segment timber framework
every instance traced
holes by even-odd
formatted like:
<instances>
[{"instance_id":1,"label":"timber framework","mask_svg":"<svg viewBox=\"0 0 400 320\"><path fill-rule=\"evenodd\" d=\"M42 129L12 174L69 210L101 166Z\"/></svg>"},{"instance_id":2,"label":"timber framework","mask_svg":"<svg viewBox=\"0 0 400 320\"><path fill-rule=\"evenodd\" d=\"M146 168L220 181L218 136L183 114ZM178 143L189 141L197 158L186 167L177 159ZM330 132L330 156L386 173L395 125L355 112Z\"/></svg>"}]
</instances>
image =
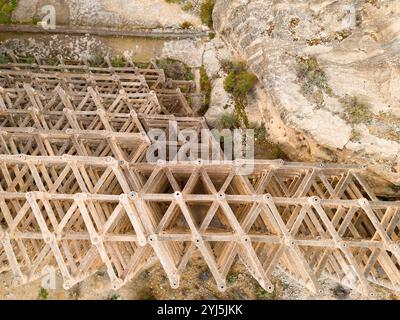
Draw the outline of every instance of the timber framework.
<instances>
[{"instance_id":1,"label":"timber framework","mask_svg":"<svg viewBox=\"0 0 400 320\"><path fill-rule=\"evenodd\" d=\"M227 290L226 279L234 263L239 259L263 288L271 293L274 289L270 279L273 271L280 268L299 283L315 293L321 292L320 279L330 278L365 295L373 295L375 285L400 292L400 202L379 200L364 179L366 168L354 165L295 163L279 160L232 161L201 159L184 162L160 161L156 163L146 163L145 154L152 142L147 133L149 129L168 128L171 119L182 129L193 129L199 132L208 126L203 118L197 117L187 100L195 91L194 82L169 80L154 61L139 67L128 58L121 67L113 67L107 57L101 65L94 67L87 61L49 61L19 57L9 52L9 63L0 65L0 272L13 272L15 285L22 285L42 277L52 267L62 275L64 288L68 289L100 270L106 269L113 289L118 289L138 274L154 256L158 258L173 288L178 288L181 276L192 258L199 255L203 258L221 291ZM250 175L238 174L247 163L255 168Z\"/></svg>"}]
</instances>

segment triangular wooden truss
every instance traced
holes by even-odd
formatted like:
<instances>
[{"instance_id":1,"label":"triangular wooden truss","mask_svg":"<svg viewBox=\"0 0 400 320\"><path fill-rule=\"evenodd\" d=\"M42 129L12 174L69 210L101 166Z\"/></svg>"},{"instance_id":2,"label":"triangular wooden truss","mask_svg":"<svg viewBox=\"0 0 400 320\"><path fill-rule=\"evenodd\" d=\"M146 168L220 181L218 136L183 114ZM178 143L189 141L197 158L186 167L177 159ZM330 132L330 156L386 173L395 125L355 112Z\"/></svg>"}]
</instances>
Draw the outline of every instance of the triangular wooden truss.
<instances>
[{"instance_id":1,"label":"triangular wooden truss","mask_svg":"<svg viewBox=\"0 0 400 320\"><path fill-rule=\"evenodd\" d=\"M220 290L226 290L226 279L234 263L239 259L265 290L274 291L270 274L279 267L302 285L317 293L321 291L320 278L329 277L366 295L372 294L371 284L383 286L400 292L400 202L379 201L362 177L366 168L351 165L328 165L255 160L251 161L211 161L207 159L192 161L147 163L144 154L152 142L146 133L151 129L193 129L199 132L207 127L203 118L187 117L193 114L182 92L189 93L190 83L165 79L165 74L153 62L141 69L127 59L122 67L114 68L107 57L98 67L92 67L86 62L66 62L61 59L51 63L38 59L32 64L10 53L10 63L0 66L0 234L0 272L11 271L14 275L14 284L21 285L45 275L51 266L61 272L66 290L105 266L114 289L118 289L137 274L154 255L160 260L172 287L177 288L190 260L197 255L204 259ZM241 167L251 164L254 168L251 174L241 175ZM175 128L170 128L170 121L175 121Z\"/></svg>"}]
</instances>

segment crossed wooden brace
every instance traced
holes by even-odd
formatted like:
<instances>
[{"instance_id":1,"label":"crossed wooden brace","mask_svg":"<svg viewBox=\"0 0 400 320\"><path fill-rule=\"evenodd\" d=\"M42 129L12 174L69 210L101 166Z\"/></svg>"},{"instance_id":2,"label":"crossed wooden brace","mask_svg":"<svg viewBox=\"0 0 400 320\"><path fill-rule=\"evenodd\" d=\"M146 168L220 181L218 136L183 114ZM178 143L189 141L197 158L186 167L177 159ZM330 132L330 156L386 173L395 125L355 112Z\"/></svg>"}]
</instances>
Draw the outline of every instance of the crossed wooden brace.
<instances>
[{"instance_id":1,"label":"crossed wooden brace","mask_svg":"<svg viewBox=\"0 0 400 320\"><path fill-rule=\"evenodd\" d=\"M368 281L399 291L399 202L382 202L375 199L347 199L348 195L357 195L348 179L350 168L331 194L328 187L322 194L324 200L314 196L303 197L311 190L308 174L303 174L302 183L286 180L294 165L274 162L259 163L255 166L258 179L234 174L236 167L233 163L217 164L190 163L186 164L159 165L151 170L149 164L128 165L97 158L77 157L11 157L1 156L2 172L7 181L0 194L3 219L2 236L3 253L18 280L39 277L51 261L62 272L67 288L104 265L116 289L135 275L154 252L163 266L173 287L179 286L180 276L195 252L199 252L207 263L221 291L226 289L225 279L236 257L240 258L252 274L266 290L274 290L268 276L279 264L300 283L314 291L321 290L318 281L325 274L366 294L371 292ZM301 186L303 194L292 197L282 196L277 180L271 177L278 174L286 179L280 180L289 192L291 184ZM317 184L335 183L330 174L335 169L309 165L311 169L327 176ZM126 223L118 223L115 230L109 228L123 212L127 214ZM128 243L132 252L125 257L120 248ZM23 247L23 238L42 243ZM58 189L63 179L70 181L62 193ZM86 242L72 253L70 248L77 245L76 241ZM128 228L131 233L118 236L114 233ZM265 194L270 184L275 195ZM55 170L46 177L45 173L47 167ZM141 261L134 267L126 261ZM91 181L88 174L98 177L98 181ZM104 167L101 176L95 167ZM114 178L110 178L110 172L114 172ZM305 168L297 167L298 172Z\"/></svg>"}]
</instances>

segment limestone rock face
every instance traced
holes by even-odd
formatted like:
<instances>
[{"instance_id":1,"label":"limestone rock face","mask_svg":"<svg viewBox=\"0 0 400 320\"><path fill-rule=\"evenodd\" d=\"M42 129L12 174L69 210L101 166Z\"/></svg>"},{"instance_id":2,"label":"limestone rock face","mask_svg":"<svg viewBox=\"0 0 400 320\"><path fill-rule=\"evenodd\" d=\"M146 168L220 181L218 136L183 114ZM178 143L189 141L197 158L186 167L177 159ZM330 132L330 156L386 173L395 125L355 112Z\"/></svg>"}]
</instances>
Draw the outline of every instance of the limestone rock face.
<instances>
[{"instance_id":1,"label":"limestone rock face","mask_svg":"<svg viewBox=\"0 0 400 320\"><path fill-rule=\"evenodd\" d=\"M293 160L354 162L368 164L377 191L384 195L400 195L400 107L400 1L382 0L312 0L308 1L288 0L218 0L214 12L214 27L219 34L248 64L261 80L264 90L258 93L260 101L260 111L266 123L271 139L278 143Z\"/></svg>"},{"instance_id":2,"label":"limestone rock face","mask_svg":"<svg viewBox=\"0 0 400 320\"><path fill-rule=\"evenodd\" d=\"M32 23L36 21L39 21L49 13L47 8L50 6L54 7L56 16L56 25L65 25L69 23L70 19L70 13L68 4L68 0L32 0L30 1L19 1L18 5L12 16L13 20L20 23Z\"/></svg>"},{"instance_id":3,"label":"limestone rock face","mask_svg":"<svg viewBox=\"0 0 400 320\"><path fill-rule=\"evenodd\" d=\"M201 23L200 18L183 10L177 3L168 3L164 0L21 0L13 15L14 21L19 22L30 23L35 19L42 19L45 14L42 11L42 7L50 5L55 7L57 19L57 25L70 24L80 26L90 26L131 29L140 28L179 28L182 23L190 23L193 27L197 28L201 27Z\"/></svg>"}]
</instances>

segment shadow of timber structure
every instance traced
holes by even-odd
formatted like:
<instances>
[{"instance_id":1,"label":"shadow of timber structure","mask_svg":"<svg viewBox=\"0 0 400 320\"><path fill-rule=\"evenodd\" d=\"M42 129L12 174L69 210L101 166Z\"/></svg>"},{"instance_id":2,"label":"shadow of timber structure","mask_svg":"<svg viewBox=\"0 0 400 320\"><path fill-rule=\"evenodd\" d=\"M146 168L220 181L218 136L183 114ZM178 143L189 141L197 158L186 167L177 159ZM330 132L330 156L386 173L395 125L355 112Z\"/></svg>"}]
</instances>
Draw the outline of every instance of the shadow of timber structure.
<instances>
[{"instance_id":1,"label":"shadow of timber structure","mask_svg":"<svg viewBox=\"0 0 400 320\"><path fill-rule=\"evenodd\" d=\"M51 267L61 273L66 291L104 267L115 291L140 273L153 256L158 258L173 288L178 288L181 276L190 260L199 255L203 258L221 291L226 290L226 279L233 264L239 259L264 289L272 293L274 289L269 276L278 267L300 284L315 293L321 292L320 280L328 277L367 296L374 295L374 285L400 292L400 203L379 200L364 179L367 168L354 165L294 163L279 160L229 161L205 159L183 162L160 161L156 163L147 163L145 155L152 142L147 134L150 129L169 129L171 119L179 130L191 129L198 133L208 127L203 117L197 117L186 99L196 90L193 82L168 79L155 61L138 66L128 58L121 67L114 67L107 56L99 66L94 67L87 61L48 61L37 58L32 61L9 52L9 63L0 65L0 272L12 272L15 286L23 285L42 277ZM254 169L250 175L239 174L241 168L250 162ZM208 145L199 139L199 150Z\"/></svg>"}]
</instances>

